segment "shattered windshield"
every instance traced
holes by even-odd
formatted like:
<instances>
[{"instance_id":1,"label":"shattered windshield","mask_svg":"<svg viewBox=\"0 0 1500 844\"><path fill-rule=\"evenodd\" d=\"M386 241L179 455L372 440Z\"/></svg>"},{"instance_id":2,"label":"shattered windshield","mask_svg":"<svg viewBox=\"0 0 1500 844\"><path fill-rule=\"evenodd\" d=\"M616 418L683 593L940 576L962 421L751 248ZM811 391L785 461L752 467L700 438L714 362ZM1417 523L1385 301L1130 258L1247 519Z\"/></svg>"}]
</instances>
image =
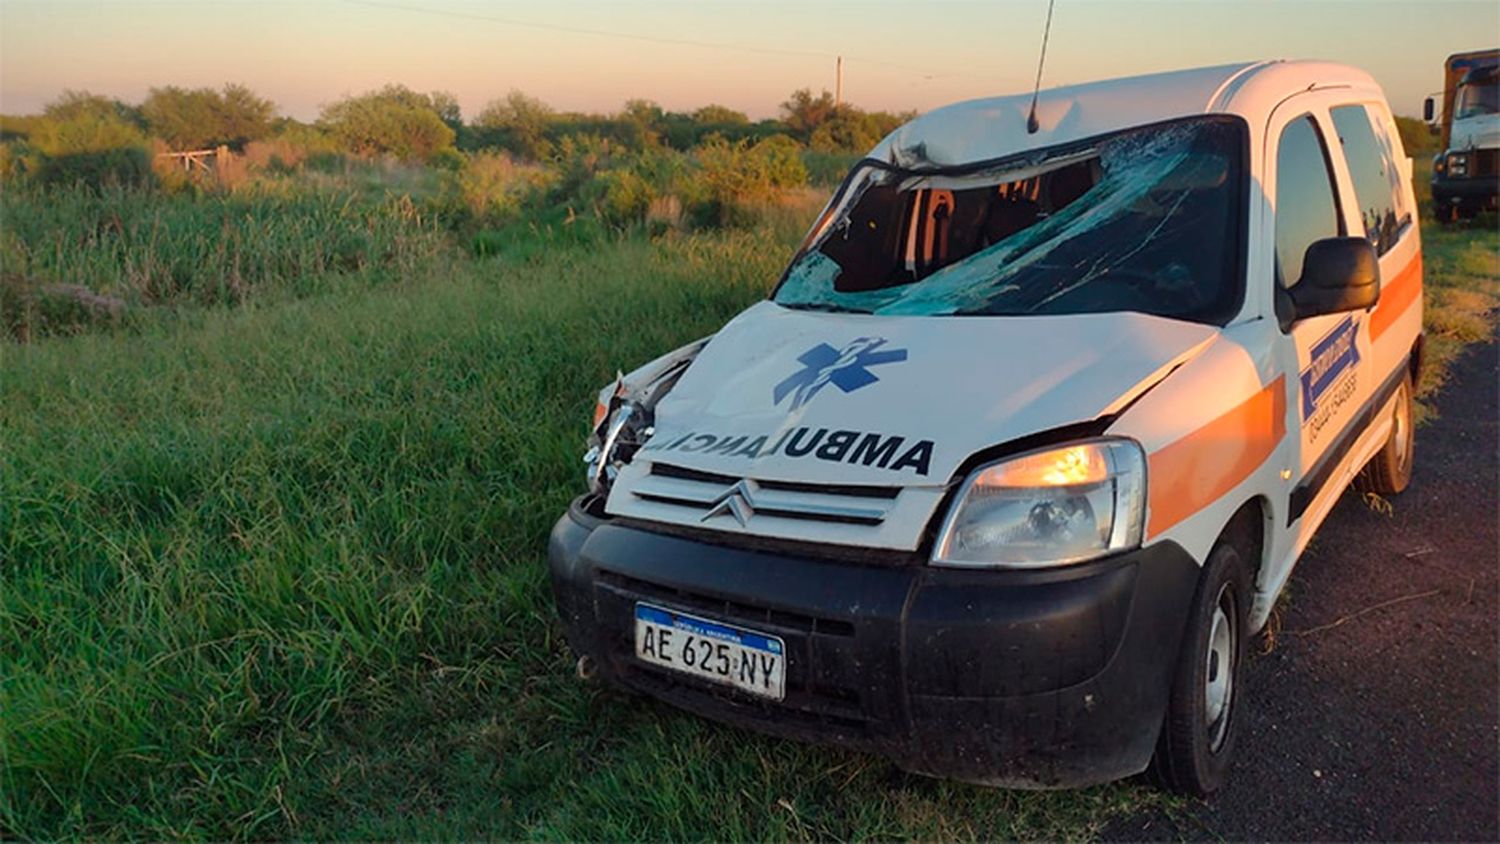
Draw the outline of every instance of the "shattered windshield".
<instances>
[{"instance_id":1,"label":"shattered windshield","mask_svg":"<svg viewBox=\"0 0 1500 844\"><path fill-rule=\"evenodd\" d=\"M898 315L991 315L1064 314L1134 311L1222 325L1233 315L1241 298L1240 259L1243 224L1245 124L1236 118L1206 117L1129 130L1078 144L1037 151L980 168L903 171L871 160L858 165L787 271L772 299L792 308Z\"/></svg>"}]
</instances>

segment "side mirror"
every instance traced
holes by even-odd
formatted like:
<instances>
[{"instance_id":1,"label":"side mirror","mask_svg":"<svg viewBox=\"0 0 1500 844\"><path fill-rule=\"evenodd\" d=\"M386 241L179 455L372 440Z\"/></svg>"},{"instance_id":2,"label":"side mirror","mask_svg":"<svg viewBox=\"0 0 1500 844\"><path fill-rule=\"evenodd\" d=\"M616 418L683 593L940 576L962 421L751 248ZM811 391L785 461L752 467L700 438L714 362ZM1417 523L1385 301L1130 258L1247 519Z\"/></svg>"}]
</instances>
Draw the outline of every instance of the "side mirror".
<instances>
[{"instance_id":1,"label":"side mirror","mask_svg":"<svg viewBox=\"0 0 1500 844\"><path fill-rule=\"evenodd\" d=\"M1374 247L1363 237L1340 237L1320 240L1311 244L1305 253L1302 275L1297 284L1286 291L1291 306L1289 316L1292 322L1314 316L1364 309L1373 306L1378 300L1380 287L1378 259Z\"/></svg>"},{"instance_id":2,"label":"side mirror","mask_svg":"<svg viewBox=\"0 0 1500 844\"><path fill-rule=\"evenodd\" d=\"M1424 99L1423 110L1423 120L1430 123L1434 120L1435 108L1434 99L1430 96Z\"/></svg>"}]
</instances>

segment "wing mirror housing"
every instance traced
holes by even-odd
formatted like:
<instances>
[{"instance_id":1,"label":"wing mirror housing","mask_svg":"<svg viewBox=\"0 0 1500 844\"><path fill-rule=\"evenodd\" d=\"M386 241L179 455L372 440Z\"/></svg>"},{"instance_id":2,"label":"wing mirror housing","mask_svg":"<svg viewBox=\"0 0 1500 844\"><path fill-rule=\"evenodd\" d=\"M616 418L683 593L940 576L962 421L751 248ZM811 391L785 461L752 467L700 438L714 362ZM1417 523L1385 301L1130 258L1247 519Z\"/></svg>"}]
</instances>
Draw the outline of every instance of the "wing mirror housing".
<instances>
[{"instance_id":1,"label":"wing mirror housing","mask_svg":"<svg viewBox=\"0 0 1500 844\"><path fill-rule=\"evenodd\" d=\"M1423 110L1423 118L1425 122L1432 123L1434 119L1435 109L1435 105L1434 98L1430 96L1424 99Z\"/></svg>"},{"instance_id":2,"label":"wing mirror housing","mask_svg":"<svg viewBox=\"0 0 1500 844\"><path fill-rule=\"evenodd\" d=\"M1278 290L1277 314L1284 330L1296 321L1316 316L1365 309L1374 305L1379 299L1380 283L1378 259L1374 248L1367 239L1360 237L1339 237L1314 241L1305 252L1301 278L1294 287Z\"/></svg>"}]
</instances>

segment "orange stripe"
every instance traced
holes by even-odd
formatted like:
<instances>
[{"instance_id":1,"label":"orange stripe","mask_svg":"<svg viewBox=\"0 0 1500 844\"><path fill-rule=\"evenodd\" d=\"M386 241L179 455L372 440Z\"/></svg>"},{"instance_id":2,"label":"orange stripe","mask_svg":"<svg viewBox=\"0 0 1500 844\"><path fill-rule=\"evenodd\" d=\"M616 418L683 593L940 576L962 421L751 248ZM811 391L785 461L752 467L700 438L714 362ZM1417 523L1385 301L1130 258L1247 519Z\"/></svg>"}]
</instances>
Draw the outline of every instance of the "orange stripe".
<instances>
[{"instance_id":1,"label":"orange stripe","mask_svg":"<svg viewBox=\"0 0 1500 844\"><path fill-rule=\"evenodd\" d=\"M1150 511L1148 534L1153 538L1220 498L1262 465L1285 435L1286 393L1283 375L1242 403L1206 425L1149 455L1148 474Z\"/></svg>"},{"instance_id":2,"label":"orange stripe","mask_svg":"<svg viewBox=\"0 0 1500 844\"><path fill-rule=\"evenodd\" d=\"M1404 314L1410 305L1420 297L1422 290L1422 257L1419 251L1414 258L1396 276L1389 284L1383 286L1377 305L1369 319L1369 332L1372 343L1399 318Z\"/></svg>"}]
</instances>

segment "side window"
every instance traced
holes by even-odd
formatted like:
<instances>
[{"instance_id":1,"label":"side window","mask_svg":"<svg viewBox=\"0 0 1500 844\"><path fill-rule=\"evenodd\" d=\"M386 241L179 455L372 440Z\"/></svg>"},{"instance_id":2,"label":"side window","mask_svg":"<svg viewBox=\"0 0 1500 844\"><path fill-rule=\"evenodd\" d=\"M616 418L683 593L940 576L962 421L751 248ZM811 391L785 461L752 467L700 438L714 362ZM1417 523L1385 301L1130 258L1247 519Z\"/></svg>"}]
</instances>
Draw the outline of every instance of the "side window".
<instances>
[{"instance_id":1,"label":"side window","mask_svg":"<svg viewBox=\"0 0 1500 844\"><path fill-rule=\"evenodd\" d=\"M1383 254L1396 244L1402 227L1411 217L1404 207L1404 195L1400 188L1400 177L1391 143L1384 130L1377 131L1370 112L1362 104L1331 108L1332 119L1340 140L1349 169L1366 235L1379 254Z\"/></svg>"},{"instance_id":2,"label":"side window","mask_svg":"<svg viewBox=\"0 0 1500 844\"><path fill-rule=\"evenodd\" d=\"M1275 206L1275 233L1278 281L1283 287L1291 287L1301 279L1304 253L1314 241L1342 235L1342 229L1333 181L1320 131L1310 116L1304 116L1286 126L1280 138L1277 154Z\"/></svg>"}]
</instances>

